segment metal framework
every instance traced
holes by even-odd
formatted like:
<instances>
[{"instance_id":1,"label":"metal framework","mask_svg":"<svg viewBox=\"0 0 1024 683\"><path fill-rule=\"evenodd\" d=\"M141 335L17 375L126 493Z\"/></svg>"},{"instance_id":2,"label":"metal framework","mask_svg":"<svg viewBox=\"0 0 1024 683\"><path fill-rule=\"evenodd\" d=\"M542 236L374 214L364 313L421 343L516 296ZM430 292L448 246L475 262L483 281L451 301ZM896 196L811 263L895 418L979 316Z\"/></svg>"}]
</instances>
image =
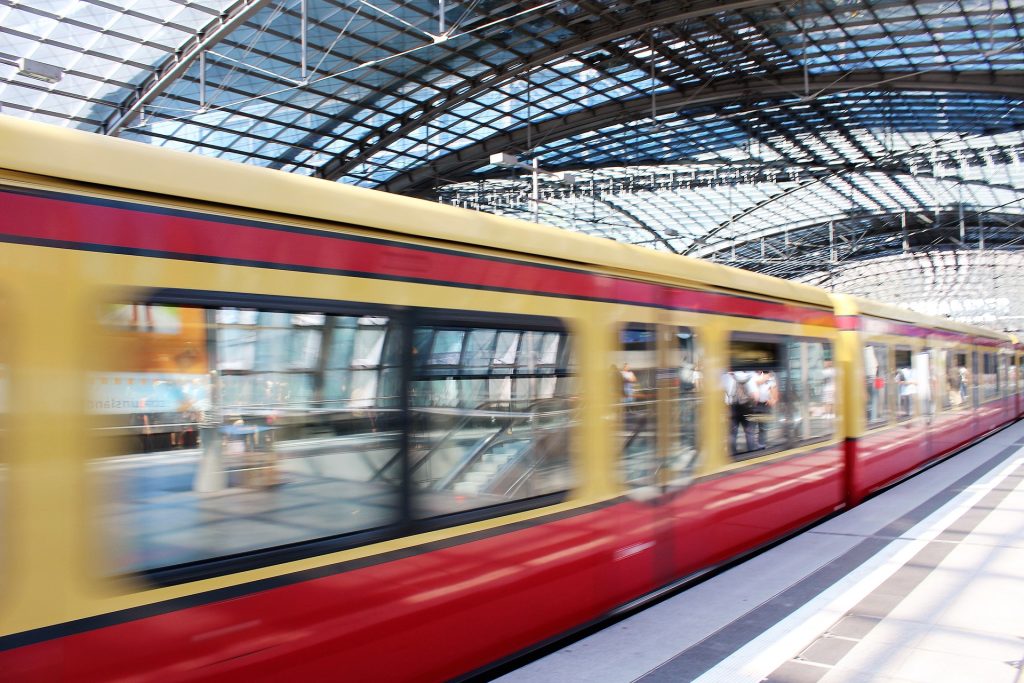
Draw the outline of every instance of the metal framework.
<instances>
[{"instance_id":1,"label":"metal framework","mask_svg":"<svg viewBox=\"0 0 1024 683\"><path fill-rule=\"evenodd\" d=\"M837 287L862 281L842 276L873 258L874 267L901 272L901 258L919 270L922 253L1017 253L1024 202L1024 0L725 0L536 0L528 4L476 0L216 0L0 0L0 106L4 112L224 158L531 218L529 178L488 164L491 153L512 152L551 171L572 170L580 180L573 189L542 181L540 219L554 225ZM994 261L936 258L934 268L978 269ZM33 73L22 60L44 65ZM933 287L952 280L935 276Z\"/></svg>"}]
</instances>

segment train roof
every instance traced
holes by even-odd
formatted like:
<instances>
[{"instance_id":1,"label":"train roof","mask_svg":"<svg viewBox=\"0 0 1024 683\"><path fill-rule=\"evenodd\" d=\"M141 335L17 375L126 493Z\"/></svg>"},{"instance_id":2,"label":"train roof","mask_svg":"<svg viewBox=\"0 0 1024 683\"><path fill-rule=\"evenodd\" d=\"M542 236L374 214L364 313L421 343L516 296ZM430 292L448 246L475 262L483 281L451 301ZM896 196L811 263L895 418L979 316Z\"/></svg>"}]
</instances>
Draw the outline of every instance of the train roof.
<instances>
[{"instance_id":1,"label":"train roof","mask_svg":"<svg viewBox=\"0 0 1024 683\"><path fill-rule=\"evenodd\" d=\"M849 295L836 294L832 296L836 303L836 312L840 315L864 315L926 327L950 331L966 335L979 336L1013 343L1013 337L1007 334L958 322L945 318L927 315L899 307Z\"/></svg>"},{"instance_id":2,"label":"train roof","mask_svg":"<svg viewBox=\"0 0 1024 683\"><path fill-rule=\"evenodd\" d=\"M619 276L689 283L832 308L830 295L818 288L690 258L495 215L284 172L152 146L136 142L0 115L0 168L107 187L353 225L396 234L517 253L608 271Z\"/></svg>"}]
</instances>

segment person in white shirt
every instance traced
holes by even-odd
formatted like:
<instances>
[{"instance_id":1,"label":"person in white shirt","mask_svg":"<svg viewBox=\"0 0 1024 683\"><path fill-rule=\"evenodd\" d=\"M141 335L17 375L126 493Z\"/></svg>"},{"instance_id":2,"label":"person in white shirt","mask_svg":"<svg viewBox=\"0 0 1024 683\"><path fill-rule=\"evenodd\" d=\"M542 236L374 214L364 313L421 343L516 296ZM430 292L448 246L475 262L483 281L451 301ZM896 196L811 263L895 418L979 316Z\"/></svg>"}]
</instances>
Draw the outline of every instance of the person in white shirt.
<instances>
[{"instance_id":1,"label":"person in white shirt","mask_svg":"<svg viewBox=\"0 0 1024 683\"><path fill-rule=\"evenodd\" d=\"M725 395L725 401L729 411L730 424L729 439L729 454L734 457L737 453L736 444L738 431L742 427L746 444L746 452L758 450L756 430L754 424L749 418L754 406L757 394L756 376L754 372L736 371L728 371L723 376L722 382Z\"/></svg>"},{"instance_id":2,"label":"person in white shirt","mask_svg":"<svg viewBox=\"0 0 1024 683\"><path fill-rule=\"evenodd\" d=\"M755 403L751 412L757 416L756 422L757 442L758 449L767 449L767 439L768 427L771 420L773 409L777 402L777 385L774 374L770 371L758 370L752 381L755 387Z\"/></svg>"},{"instance_id":3,"label":"person in white shirt","mask_svg":"<svg viewBox=\"0 0 1024 683\"><path fill-rule=\"evenodd\" d=\"M896 376L900 406L900 415L906 417L912 415L912 403L917 392L916 382L910 367L905 367L898 370Z\"/></svg>"}]
</instances>

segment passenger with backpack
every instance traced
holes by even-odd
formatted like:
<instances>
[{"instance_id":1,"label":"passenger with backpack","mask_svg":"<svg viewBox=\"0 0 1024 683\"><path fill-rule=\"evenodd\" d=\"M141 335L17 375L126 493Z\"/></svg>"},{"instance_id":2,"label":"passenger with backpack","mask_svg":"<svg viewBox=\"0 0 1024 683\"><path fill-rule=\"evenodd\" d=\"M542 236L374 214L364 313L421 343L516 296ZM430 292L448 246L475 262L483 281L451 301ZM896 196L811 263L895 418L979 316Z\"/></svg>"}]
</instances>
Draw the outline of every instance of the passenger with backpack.
<instances>
[{"instance_id":1,"label":"passenger with backpack","mask_svg":"<svg viewBox=\"0 0 1024 683\"><path fill-rule=\"evenodd\" d=\"M756 385L756 373L740 371L728 371L723 378L723 387L730 420L729 445L730 456L737 456L736 444L738 431L742 427L746 444L746 452L758 450L756 428L750 417L755 405L758 389Z\"/></svg>"}]
</instances>

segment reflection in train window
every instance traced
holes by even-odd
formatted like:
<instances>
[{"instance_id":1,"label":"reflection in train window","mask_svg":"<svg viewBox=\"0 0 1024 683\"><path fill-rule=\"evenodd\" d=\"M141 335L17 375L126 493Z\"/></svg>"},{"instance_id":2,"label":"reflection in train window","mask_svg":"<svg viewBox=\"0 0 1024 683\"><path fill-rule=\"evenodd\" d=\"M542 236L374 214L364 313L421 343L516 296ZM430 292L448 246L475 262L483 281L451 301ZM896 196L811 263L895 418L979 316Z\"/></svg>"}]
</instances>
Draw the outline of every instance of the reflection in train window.
<instances>
[{"instance_id":1,"label":"reflection in train window","mask_svg":"<svg viewBox=\"0 0 1024 683\"><path fill-rule=\"evenodd\" d=\"M414 330L413 374L410 391L411 422L410 453L414 514L419 517L430 517L568 490L574 483L569 457L569 434L573 413L574 388L569 337L561 330L447 326L422 326Z\"/></svg>"},{"instance_id":2,"label":"reflection in train window","mask_svg":"<svg viewBox=\"0 0 1024 683\"><path fill-rule=\"evenodd\" d=\"M249 309L128 304L109 307L103 315L112 362L91 375L90 409L107 456L91 464L103 492L100 524L116 538L109 570L118 572L148 570L387 526L399 521L399 483L382 475L399 453L401 422L397 407L399 357L388 340L400 337L400 329L385 316L331 315L321 311L268 311Z\"/></svg>"},{"instance_id":3,"label":"reflection in train window","mask_svg":"<svg viewBox=\"0 0 1024 683\"><path fill-rule=\"evenodd\" d=\"M727 407L729 451L733 459L743 459L831 437L834 431L836 391L836 376L829 343L778 336L735 334L730 341L729 366L721 381Z\"/></svg>"},{"instance_id":4,"label":"reflection in train window","mask_svg":"<svg viewBox=\"0 0 1024 683\"><path fill-rule=\"evenodd\" d=\"M758 335L733 335L729 344L728 366L722 380L722 387L727 408L728 432L728 447L730 455L737 459L758 455L766 451L784 449L790 441L793 424L793 408L784 400L791 383L789 358L784 338Z\"/></svg>"},{"instance_id":5,"label":"reflection in train window","mask_svg":"<svg viewBox=\"0 0 1024 683\"><path fill-rule=\"evenodd\" d=\"M671 411L672 419L676 422L678 439L671 441L665 464L667 482L691 475L698 459L698 431L700 408L700 394L703 383L703 364L692 330L687 327L669 328L672 333L669 343L668 372L664 374L670 379L669 388L671 399L675 406Z\"/></svg>"},{"instance_id":6,"label":"reflection in train window","mask_svg":"<svg viewBox=\"0 0 1024 683\"><path fill-rule=\"evenodd\" d=\"M631 323L622 328L619 333L619 344L616 361L609 369L618 395L618 407L621 418L619 440L621 452L620 467L622 480L632 486L644 486L656 483L658 468L657 441L657 370L658 366L657 343L657 327L649 324Z\"/></svg>"},{"instance_id":7,"label":"reflection in train window","mask_svg":"<svg viewBox=\"0 0 1024 683\"><path fill-rule=\"evenodd\" d=\"M960 351L951 351L946 353L948 360L946 368L947 374L947 388L949 392L950 406L953 410L964 410L970 408L971 404L970 388L971 382L971 373L969 367L968 354Z\"/></svg>"},{"instance_id":8,"label":"reflection in train window","mask_svg":"<svg viewBox=\"0 0 1024 683\"><path fill-rule=\"evenodd\" d=\"M896 418L901 421L911 418L914 414L916 396L918 392L918 384L913 367L912 354L910 347L897 346L894 351L894 368L891 379L891 384L894 388L896 399Z\"/></svg>"},{"instance_id":9,"label":"reflection in train window","mask_svg":"<svg viewBox=\"0 0 1024 683\"><path fill-rule=\"evenodd\" d=\"M869 427L875 426L885 423L889 416L889 393L888 388L890 384L889 361L889 353L887 345L877 344L867 344L864 348L864 362L866 389L865 393L866 401L867 423Z\"/></svg>"},{"instance_id":10,"label":"reflection in train window","mask_svg":"<svg viewBox=\"0 0 1024 683\"><path fill-rule=\"evenodd\" d=\"M954 381L955 371L951 374L950 370L952 357L949 351L945 349L933 349L932 354L933 383L935 388L935 404L938 410L945 411L952 409L956 396L957 387Z\"/></svg>"},{"instance_id":11,"label":"reflection in train window","mask_svg":"<svg viewBox=\"0 0 1024 683\"><path fill-rule=\"evenodd\" d=\"M799 347L799 362L801 370L801 387L798 393L800 408L800 426L795 432L799 441L813 440L831 436L834 430L836 391L836 375L831 353L831 346L826 342L804 341L797 343L791 343L791 357L798 355L793 347Z\"/></svg>"},{"instance_id":12,"label":"reflection in train window","mask_svg":"<svg viewBox=\"0 0 1024 683\"><path fill-rule=\"evenodd\" d=\"M981 391L981 401L988 401L999 397L1000 390L998 369L997 364L997 357L995 353L987 352L981 354L981 375L980 379Z\"/></svg>"}]
</instances>

